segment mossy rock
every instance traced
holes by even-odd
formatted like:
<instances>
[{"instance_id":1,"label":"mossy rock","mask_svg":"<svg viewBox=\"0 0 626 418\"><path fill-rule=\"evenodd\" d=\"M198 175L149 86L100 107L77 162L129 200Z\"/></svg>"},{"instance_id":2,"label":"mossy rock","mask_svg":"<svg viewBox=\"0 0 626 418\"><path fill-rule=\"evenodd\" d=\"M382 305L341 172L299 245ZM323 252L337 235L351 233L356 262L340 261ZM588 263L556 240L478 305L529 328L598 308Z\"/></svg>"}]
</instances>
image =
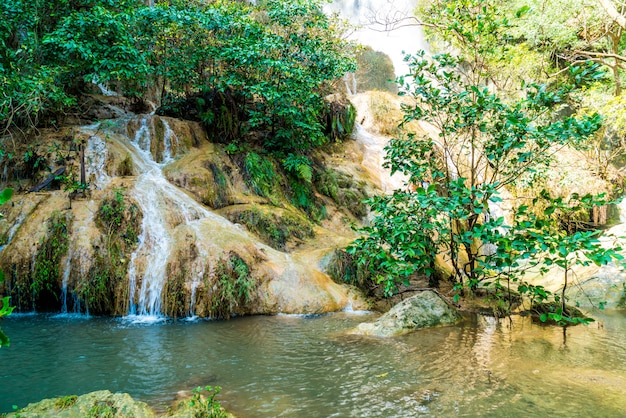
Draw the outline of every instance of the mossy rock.
<instances>
[{"instance_id":1,"label":"mossy rock","mask_svg":"<svg viewBox=\"0 0 626 418\"><path fill-rule=\"evenodd\" d=\"M314 237L315 233L311 222L297 212L286 209L257 205L245 205L245 206L234 207L223 214L232 222L244 225L248 230L256 234L264 242L273 248L283 251L288 250L296 246L303 240Z\"/></svg>"},{"instance_id":2,"label":"mossy rock","mask_svg":"<svg viewBox=\"0 0 626 418\"><path fill-rule=\"evenodd\" d=\"M327 274L337 283L342 284L347 284L355 286L367 295L372 297L377 286L372 273L368 270L367 265L359 264L354 256L343 249L337 249L330 254L326 269Z\"/></svg>"},{"instance_id":3,"label":"mossy rock","mask_svg":"<svg viewBox=\"0 0 626 418\"><path fill-rule=\"evenodd\" d=\"M357 181L350 175L338 170L324 168L316 170L314 178L314 185L319 193L330 198L340 207L345 209L358 218L364 217L367 213L367 205L363 202L369 197L365 189L365 183Z\"/></svg>"},{"instance_id":4,"label":"mossy rock","mask_svg":"<svg viewBox=\"0 0 626 418\"><path fill-rule=\"evenodd\" d=\"M15 413L8 414L9 417L34 418L45 418L49 417L62 418L94 418L98 417L117 418L154 418L155 414L145 403L132 399L129 394L121 393L114 394L107 390L89 393L81 396L68 396L51 399L45 399L36 403L32 403Z\"/></svg>"},{"instance_id":5,"label":"mossy rock","mask_svg":"<svg viewBox=\"0 0 626 418\"><path fill-rule=\"evenodd\" d=\"M411 332L418 329L430 327L453 325L463 320L458 312L436 293L432 291L424 291L399 303L373 323L363 323L351 331L352 334L385 337L397 336Z\"/></svg>"}]
</instances>

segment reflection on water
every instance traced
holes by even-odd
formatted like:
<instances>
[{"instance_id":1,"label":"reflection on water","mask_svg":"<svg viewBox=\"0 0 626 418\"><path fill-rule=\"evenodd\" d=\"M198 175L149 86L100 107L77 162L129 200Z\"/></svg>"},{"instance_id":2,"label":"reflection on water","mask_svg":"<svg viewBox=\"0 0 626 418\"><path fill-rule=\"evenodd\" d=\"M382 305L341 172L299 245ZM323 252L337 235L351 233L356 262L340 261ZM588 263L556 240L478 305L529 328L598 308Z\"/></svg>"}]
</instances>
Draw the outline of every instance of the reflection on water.
<instances>
[{"instance_id":1,"label":"reflection on water","mask_svg":"<svg viewBox=\"0 0 626 418\"><path fill-rule=\"evenodd\" d=\"M13 340L10 348L0 350L0 411L10 411L13 404L22 406L45 397L84 393L102 389L125 392L163 411L175 399L178 392L202 385L219 385L224 388L220 397L226 407L240 417L296 417L520 416L620 416L626 408L626 317L623 313L604 314L596 324L571 328L565 333L561 329L536 325L521 317L499 322L486 318L472 318L459 326L424 330L398 338L382 339L343 335L343 331L372 317L341 313L318 317L285 316L241 318L228 321L200 321L141 325L112 319L64 317L20 316L3 321L3 327Z\"/></svg>"}]
</instances>

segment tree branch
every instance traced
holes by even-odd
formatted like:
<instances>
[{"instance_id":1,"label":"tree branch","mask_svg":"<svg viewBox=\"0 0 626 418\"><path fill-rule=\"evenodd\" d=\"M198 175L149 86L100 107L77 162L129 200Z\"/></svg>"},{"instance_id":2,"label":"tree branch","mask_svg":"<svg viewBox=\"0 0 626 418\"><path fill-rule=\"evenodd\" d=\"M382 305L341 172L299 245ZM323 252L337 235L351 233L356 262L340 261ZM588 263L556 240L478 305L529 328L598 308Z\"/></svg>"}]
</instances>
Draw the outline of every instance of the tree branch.
<instances>
[{"instance_id":1,"label":"tree branch","mask_svg":"<svg viewBox=\"0 0 626 418\"><path fill-rule=\"evenodd\" d=\"M574 50L573 53L575 54L586 55L592 57L607 58L611 58L625 62L626 62L626 57L618 54L612 53L595 52L591 51Z\"/></svg>"}]
</instances>

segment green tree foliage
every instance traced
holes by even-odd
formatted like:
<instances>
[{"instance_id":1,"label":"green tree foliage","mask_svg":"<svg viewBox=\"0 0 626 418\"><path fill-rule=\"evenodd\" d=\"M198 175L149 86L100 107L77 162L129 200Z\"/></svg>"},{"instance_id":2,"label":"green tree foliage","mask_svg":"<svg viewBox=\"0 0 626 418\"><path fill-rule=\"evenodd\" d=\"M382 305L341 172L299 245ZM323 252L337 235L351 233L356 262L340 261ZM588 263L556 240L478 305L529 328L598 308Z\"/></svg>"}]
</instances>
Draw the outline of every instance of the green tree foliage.
<instances>
[{"instance_id":1,"label":"green tree foliage","mask_svg":"<svg viewBox=\"0 0 626 418\"><path fill-rule=\"evenodd\" d=\"M595 232L578 232L570 234L563 230L557 212L583 211L602 201L600 197L553 198L545 191L534 202L517 202L513 209L515 221L507 226L503 217L494 217L494 210L501 200L500 193L518 181L532 182L536 171L550 164L552 157L561 147L583 143L600 128L601 118L596 114L563 117L560 111L577 85L550 86L526 83L515 95L505 95L490 87L491 65L503 52L508 36L509 20L503 17L494 1L488 0L438 1L439 8L431 17L439 37L453 44L458 55L442 54L427 58L423 52L408 58L411 74L404 79L403 91L414 100L415 105L404 107L405 123L417 120L430 124L437 135L409 135L389 141L386 165L394 172L400 172L408 177L410 186L391 195L376 197L369 202L377 215L350 249L351 253L360 255L360 262L368 265L388 295L397 290L397 283L417 272L433 276L437 257L442 256L457 290L461 293L484 285L519 282L525 270L541 265L557 264L565 270L564 289L567 285L567 273L573 264L590 261L604 263L618 256L614 250L605 250L600 246ZM569 77L580 84L596 76L593 68L570 68ZM545 291L525 284L520 290L528 292ZM562 308L560 312L551 312L556 316L568 317Z\"/></svg>"},{"instance_id":2,"label":"green tree foliage","mask_svg":"<svg viewBox=\"0 0 626 418\"><path fill-rule=\"evenodd\" d=\"M0 307L0 318L10 315L14 308L14 307L10 306L10 297L6 296L0 300L2 304ZM5 333L4 333L0 327L0 347L9 345L9 339ZM4 280L4 273L2 273L0 279L0 285Z\"/></svg>"},{"instance_id":3,"label":"green tree foliage","mask_svg":"<svg viewBox=\"0 0 626 418\"><path fill-rule=\"evenodd\" d=\"M371 47L366 47L357 55L358 65L358 69L355 75L358 83L358 88L360 91L375 90L389 91L393 93L398 93L398 88L395 82L395 72L393 64L388 55L378 51L374 51Z\"/></svg>"},{"instance_id":4,"label":"green tree foliage","mask_svg":"<svg viewBox=\"0 0 626 418\"><path fill-rule=\"evenodd\" d=\"M612 18L607 13L598 0L554 0L544 1L532 0L526 1L514 0L509 2L509 8L520 11L520 16L515 29L511 31L517 42L521 42L543 54L546 65L544 69L547 75L554 75L571 64L578 65L588 62L597 63L610 70L603 81L608 87L612 87L615 95L620 95L622 88L622 71L624 62L626 62L625 45L623 37L623 28Z\"/></svg>"},{"instance_id":5,"label":"green tree foliage","mask_svg":"<svg viewBox=\"0 0 626 418\"><path fill-rule=\"evenodd\" d=\"M332 19L323 13L320 0L285 0L262 2L256 5L232 1L160 1L152 8L137 0L84 0L42 1L7 0L0 5L0 13L3 17L0 27L0 77L5 85L0 98L0 118L4 134L12 128L39 125L44 116L58 115L76 102L76 94L85 90L86 83L109 83L125 94L139 97L157 88L160 92L157 99L172 107L191 97L196 97L199 116L206 124L231 127L220 131L238 133L257 132L265 148L272 151L301 152L325 142L323 121L324 99L333 80L354 69L353 48L343 40Z\"/></svg>"}]
</instances>

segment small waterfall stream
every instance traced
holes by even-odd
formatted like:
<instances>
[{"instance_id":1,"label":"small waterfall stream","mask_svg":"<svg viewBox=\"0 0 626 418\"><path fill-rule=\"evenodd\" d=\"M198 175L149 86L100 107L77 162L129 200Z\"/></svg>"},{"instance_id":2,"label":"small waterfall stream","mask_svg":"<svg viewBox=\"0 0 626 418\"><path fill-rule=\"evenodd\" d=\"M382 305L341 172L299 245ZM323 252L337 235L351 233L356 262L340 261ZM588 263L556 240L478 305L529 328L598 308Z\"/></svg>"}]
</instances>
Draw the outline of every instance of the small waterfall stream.
<instances>
[{"instance_id":1,"label":"small waterfall stream","mask_svg":"<svg viewBox=\"0 0 626 418\"><path fill-rule=\"evenodd\" d=\"M138 247L132 255L129 268L130 296L130 304L129 315L137 315L156 319L162 314L161 297L166 279L166 270L168 259L173 247L171 234L163 207L173 203L183 217L183 223L188 224L194 221L209 216L209 212L167 181L162 171L163 166L172 159L171 150L171 141L175 136L167 121L161 120L165 128L163 160L159 164L153 157L151 152L152 138L148 124L151 115L142 116L140 127L129 144L136 152L132 153L134 163L142 174L136 180L134 195L143 213L143 217ZM141 254L145 259L145 265L142 274L141 287L137 289L138 258ZM135 301L137 290L138 295Z\"/></svg>"},{"instance_id":2,"label":"small waterfall stream","mask_svg":"<svg viewBox=\"0 0 626 418\"><path fill-rule=\"evenodd\" d=\"M16 221L10 229L7 235L7 238L4 244L0 245L0 252L10 244L13 238L26 218L28 214L29 213L22 211Z\"/></svg>"},{"instance_id":3,"label":"small waterfall stream","mask_svg":"<svg viewBox=\"0 0 626 418\"><path fill-rule=\"evenodd\" d=\"M94 184L97 189L102 190L106 188L111 181L111 177L107 174L106 165L108 154L106 143L103 139L98 136L92 136L89 140L85 149L86 167L87 178L93 178L92 184Z\"/></svg>"},{"instance_id":4,"label":"small waterfall stream","mask_svg":"<svg viewBox=\"0 0 626 418\"><path fill-rule=\"evenodd\" d=\"M362 164L369 172L377 186L386 194L392 194L394 190L406 188L408 178L400 173L396 173L392 176L390 170L383 168L385 153L384 149L389 141L389 138L374 134L369 132L361 126L357 125L355 135L356 140L363 146L363 159Z\"/></svg>"}]
</instances>

